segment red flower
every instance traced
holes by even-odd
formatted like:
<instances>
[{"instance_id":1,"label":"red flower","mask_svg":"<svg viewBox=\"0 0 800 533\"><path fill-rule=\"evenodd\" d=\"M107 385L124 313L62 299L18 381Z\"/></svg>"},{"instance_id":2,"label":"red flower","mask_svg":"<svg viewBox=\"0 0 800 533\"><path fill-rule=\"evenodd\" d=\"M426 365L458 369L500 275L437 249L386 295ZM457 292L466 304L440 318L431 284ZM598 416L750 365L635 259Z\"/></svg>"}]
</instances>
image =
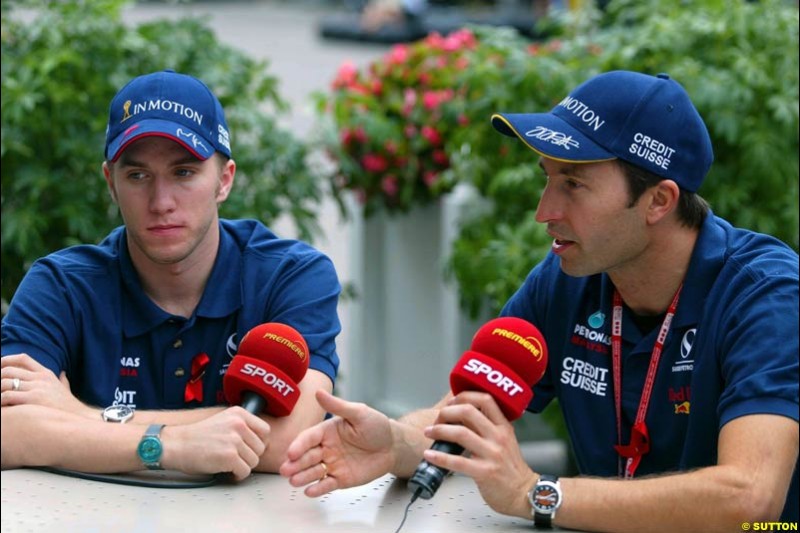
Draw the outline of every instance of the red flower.
<instances>
[{"instance_id":1,"label":"red flower","mask_svg":"<svg viewBox=\"0 0 800 533\"><path fill-rule=\"evenodd\" d=\"M399 190L398 181L396 176L390 174L383 177L381 181L381 187L383 191L387 196L392 197L396 196Z\"/></svg>"},{"instance_id":2,"label":"red flower","mask_svg":"<svg viewBox=\"0 0 800 533\"><path fill-rule=\"evenodd\" d=\"M433 171L425 171L423 175L423 181L429 189L433 187L437 182L439 178L439 174Z\"/></svg>"},{"instance_id":3,"label":"red flower","mask_svg":"<svg viewBox=\"0 0 800 533\"><path fill-rule=\"evenodd\" d=\"M430 144L434 146L438 146L442 144L442 139L440 133L434 128L428 125L424 125L421 130L421 134Z\"/></svg>"},{"instance_id":4,"label":"red flower","mask_svg":"<svg viewBox=\"0 0 800 533\"><path fill-rule=\"evenodd\" d=\"M388 162L383 156L372 153L368 153L361 157L361 165L366 171L376 173L383 173L388 167Z\"/></svg>"},{"instance_id":5,"label":"red flower","mask_svg":"<svg viewBox=\"0 0 800 533\"><path fill-rule=\"evenodd\" d=\"M442 150L434 150L432 154L432 158L435 163L443 167L447 167L449 164L449 158L446 152Z\"/></svg>"}]
</instances>

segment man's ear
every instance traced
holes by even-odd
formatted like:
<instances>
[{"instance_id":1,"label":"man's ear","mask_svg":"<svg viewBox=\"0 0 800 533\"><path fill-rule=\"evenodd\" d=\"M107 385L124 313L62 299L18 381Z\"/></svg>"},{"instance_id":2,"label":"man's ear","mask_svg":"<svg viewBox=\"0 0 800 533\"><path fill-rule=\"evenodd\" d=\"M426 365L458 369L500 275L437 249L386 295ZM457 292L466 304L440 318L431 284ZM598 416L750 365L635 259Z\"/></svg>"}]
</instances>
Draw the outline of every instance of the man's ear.
<instances>
[{"instance_id":1,"label":"man's ear","mask_svg":"<svg viewBox=\"0 0 800 533\"><path fill-rule=\"evenodd\" d=\"M236 169L236 165L233 159L228 159L224 164L220 176L216 200L218 204L223 203L229 195L233 185Z\"/></svg>"},{"instance_id":2,"label":"man's ear","mask_svg":"<svg viewBox=\"0 0 800 533\"><path fill-rule=\"evenodd\" d=\"M118 202L115 188L113 178L111 174L111 170L107 161L104 161L102 167L103 173L105 181L106 181L108 190L112 200L116 205Z\"/></svg>"},{"instance_id":3,"label":"man's ear","mask_svg":"<svg viewBox=\"0 0 800 533\"><path fill-rule=\"evenodd\" d=\"M646 215L648 223L652 224L657 223L677 208L679 197L681 193L679 187L675 181L667 179L659 180L657 185L653 186L649 192L649 202Z\"/></svg>"}]
</instances>

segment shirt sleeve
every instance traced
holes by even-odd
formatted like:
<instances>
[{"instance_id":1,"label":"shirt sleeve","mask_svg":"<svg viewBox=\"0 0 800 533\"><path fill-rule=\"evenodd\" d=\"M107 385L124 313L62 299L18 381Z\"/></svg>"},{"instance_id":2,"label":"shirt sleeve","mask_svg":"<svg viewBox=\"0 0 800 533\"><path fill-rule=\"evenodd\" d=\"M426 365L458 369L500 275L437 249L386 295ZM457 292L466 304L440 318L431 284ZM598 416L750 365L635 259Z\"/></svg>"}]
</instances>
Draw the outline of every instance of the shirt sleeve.
<instances>
[{"instance_id":1,"label":"shirt sleeve","mask_svg":"<svg viewBox=\"0 0 800 533\"><path fill-rule=\"evenodd\" d=\"M745 272L738 276L728 290L737 295L722 316L721 327L717 329L722 338L718 340L720 367L725 385L721 395L718 409L720 427L738 417L751 414L777 414L798 421L798 280L796 275L770 275L753 281Z\"/></svg>"},{"instance_id":2,"label":"shirt sleeve","mask_svg":"<svg viewBox=\"0 0 800 533\"><path fill-rule=\"evenodd\" d=\"M69 347L77 345L77 337L74 310L71 305L71 297L58 270L54 268L45 260L40 260L33 265L20 284L12 300L7 314L2 319L2 356L25 353L58 375L69 368L70 363L68 354L73 352Z\"/></svg>"}]
</instances>

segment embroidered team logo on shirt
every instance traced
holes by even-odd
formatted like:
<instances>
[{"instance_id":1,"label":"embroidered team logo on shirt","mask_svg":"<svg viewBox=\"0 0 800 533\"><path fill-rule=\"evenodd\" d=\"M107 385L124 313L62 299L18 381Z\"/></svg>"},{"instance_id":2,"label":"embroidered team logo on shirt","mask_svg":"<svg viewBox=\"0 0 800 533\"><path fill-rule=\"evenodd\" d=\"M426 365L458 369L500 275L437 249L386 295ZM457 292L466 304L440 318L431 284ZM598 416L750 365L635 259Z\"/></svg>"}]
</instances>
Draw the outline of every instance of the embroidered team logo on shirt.
<instances>
[{"instance_id":1,"label":"embroidered team logo on shirt","mask_svg":"<svg viewBox=\"0 0 800 533\"><path fill-rule=\"evenodd\" d=\"M672 373L685 372L692 372L694 364L694 359L690 357L696 333L696 328L692 328L685 333L681 341L680 350L680 359L674 363L671 369Z\"/></svg>"}]
</instances>

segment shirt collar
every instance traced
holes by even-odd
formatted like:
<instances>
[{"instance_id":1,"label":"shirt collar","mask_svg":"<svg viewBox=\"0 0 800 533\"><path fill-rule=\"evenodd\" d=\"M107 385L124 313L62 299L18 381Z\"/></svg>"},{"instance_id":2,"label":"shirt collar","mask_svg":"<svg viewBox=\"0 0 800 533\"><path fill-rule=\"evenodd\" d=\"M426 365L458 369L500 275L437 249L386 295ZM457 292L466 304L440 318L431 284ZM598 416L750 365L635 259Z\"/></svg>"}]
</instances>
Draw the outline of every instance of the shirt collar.
<instances>
[{"instance_id":1,"label":"shirt collar","mask_svg":"<svg viewBox=\"0 0 800 533\"><path fill-rule=\"evenodd\" d=\"M706 298L714 282L723 266L726 252L726 233L724 229L719 223L719 219L709 210L700 230L685 277L684 283L675 317L673 321L673 328L697 324L703 311Z\"/></svg>"},{"instance_id":2,"label":"shirt collar","mask_svg":"<svg viewBox=\"0 0 800 533\"><path fill-rule=\"evenodd\" d=\"M220 223L220 243L215 263L198 306L195 311L196 317L217 318L228 316L241 307L242 303L240 284L242 265L241 253L233 238ZM123 228L118 235L117 247L120 259L120 267L125 296L127 301L122 307L122 319L125 337L135 337L155 328L174 317L154 303L144 292L139 275L132 262L127 245L126 232Z\"/></svg>"}]
</instances>

